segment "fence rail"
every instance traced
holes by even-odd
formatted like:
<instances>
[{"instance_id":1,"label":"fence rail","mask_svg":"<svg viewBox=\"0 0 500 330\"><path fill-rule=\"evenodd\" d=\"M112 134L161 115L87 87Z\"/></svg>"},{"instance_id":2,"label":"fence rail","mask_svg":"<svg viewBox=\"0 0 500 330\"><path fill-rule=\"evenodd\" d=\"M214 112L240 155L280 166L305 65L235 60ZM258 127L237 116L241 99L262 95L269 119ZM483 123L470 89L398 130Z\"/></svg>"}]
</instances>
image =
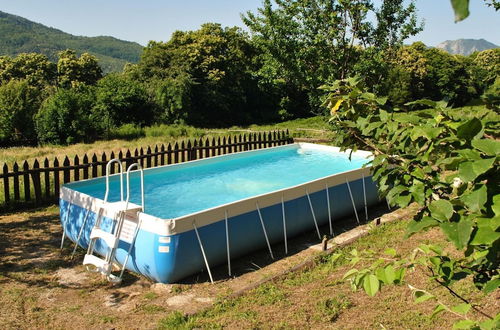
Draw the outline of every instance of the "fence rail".
<instances>
[{"instance_id":1,"label":"fence rail","mask_svg":"<svg viewBox=\"0 0 500 330\"><path fill-rule=\"evenodd\" d=\"M35 159L31 165L25 160L20 167L16 161L11 168L5 163L0 173L0 209L10 209L26 205L39 205L57 202L61 184L97 177L105 175L106 164L110 159L118 158L128 166L135 162L139 162L143 168L147 168L205 158L230 153L272 147L292 143L294 139L290 139L288 131L269 132L244 134L219 138L197 139L177 142L172 144L136 149L132 152L129 150L109 153L109 158L105 151L99 158L95 153L90 157L86 154L82 157L74 156L72 161L66 155L61 164L57 157L51 162L46 158L42 161ZM116 162L110 168L113 175L118 168Z\"/></svg>"}]
</instances>

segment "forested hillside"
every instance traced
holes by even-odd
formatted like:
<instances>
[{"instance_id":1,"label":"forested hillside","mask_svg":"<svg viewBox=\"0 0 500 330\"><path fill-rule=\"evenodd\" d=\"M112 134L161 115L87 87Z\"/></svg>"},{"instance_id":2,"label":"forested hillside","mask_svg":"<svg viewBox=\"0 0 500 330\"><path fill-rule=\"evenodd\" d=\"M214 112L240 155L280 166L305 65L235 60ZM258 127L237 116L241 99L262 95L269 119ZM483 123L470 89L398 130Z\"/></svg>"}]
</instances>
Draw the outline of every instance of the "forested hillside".
<instances>
[{"instance_id":1,"label":"forested hillside","mask_svg":"<svg viewBox=\"0 0 500 330\"><path fill-rule=\"evenodd\" d=\"M67 49L73 49L79 54L87 52L97 57L104 72L117 72L121 71L127 62L134 63L138 61L143 47L137 43L120 40L109 36L90 37L76 36L31 21L24 18L6 13L0 11L0 55L8 55L13 56L23 53L38 53L46 55L52 61L56 61L58 52Z\"/></svg>"}]
</instances>

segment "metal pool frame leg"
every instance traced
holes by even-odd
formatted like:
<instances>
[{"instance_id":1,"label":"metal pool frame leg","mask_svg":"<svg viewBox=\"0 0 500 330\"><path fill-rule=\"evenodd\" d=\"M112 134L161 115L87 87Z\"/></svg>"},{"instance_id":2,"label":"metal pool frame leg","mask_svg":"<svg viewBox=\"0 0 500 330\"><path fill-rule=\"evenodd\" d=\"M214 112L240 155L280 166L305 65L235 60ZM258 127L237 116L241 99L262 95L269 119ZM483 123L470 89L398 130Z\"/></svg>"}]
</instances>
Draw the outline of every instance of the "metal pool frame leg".
<instances>
[{"instance_id":1,"label":"metal pool frame leg","mask_svg":"<svg viewBox=\"0 0 500 330\"><path fill-rule=\"evenodd\" d=\"M366 193L365 178L365 177L363 172L362 174L363 192L364 200L365 218L367 222L368 220L367 201L366 197Z\"/></svg>"},{"instance_id":2,"label":"metal pool frame leg","mask_svg":"<svg viewBox=\"0 0 500 330\"><path fill-rule=\"evenodd\" d=\"M259 206L258 202L256 202L256 206L258 213L259 217L262 227L266 241L270 254L271 257L274 261L274 258L271 247L268 237L266 229L264 223Z\"/></svg>"},{"instance_id":3,"label":"metal pool frame leg","mask_svg":"<svg viewBox=\"0 0 500 330\"><path fill-rule=\"evenodd\" d=\"M202 254L204 260L209 276L210 280L212 284L214 283L210 268L208 263L204 249L202 243L201 239L199 235L198 230L196 226L195 221L193 221L193 225L198 241Z\"/></svg>"},{"instance_id":4,"label":"metal pool frame leg","mask_svg":"<svg viewBox=\"0 0 500 330\"><path fill-rule=\"evenodd\" d=\"M139 215L138 219L139 218L134 234L132 242L131 242L128 250L127 255L122 266L122 268L119 277L120 282L121 280L123 275L131 253L136 241L140 228L142 224L142 219Z\"/></svg>"},{"instance_id":5,"label":"metal pool frame leg","mask_svg":"<svg viewBox=\"0 0 500 330\"><path fill-rule=\"evenodd\" d=\"M285 252L286 256L288 254L287 239L286 222L285 212L284 199L284 195L283 193L281 198L282 210L282 218L283 222L284 238L285 248Z\"/></svg>"},{"instance_id":6,"label":"metal pool frame leg","mask_svg":"<svg viewBox=\"0 0 500 330\"><path fill-rule=\"evenodd\" d=\"M91 210L90 211L90 206L86 213L83 222L82 227L81 227L76 241L75 246L72 252L70 259L72 259L73 258L76 251L84 229L89 215Z\"/></svg>"},{"instance_id":7,"label":"metal pool frame leg","mask_svg":"<svg viewBox=\"0 0 500 330\"><path fill-rule=\"evenodd\" d=\"M230 278L232 275L231 270L230 251L229 230L228 232L228 213L226 209L225 212L225 222L226 240L227 255L228 269L228 274Z\"/></svg>"},{"instance_id":8,"label":"metal pool frame leg","mask_svg":"<svg viewBox=\"0 0 500 330\"><path fill-rule=\"evenodd\" d=\"M348 190L352 204L355 213L356 219L358 224L360 224L360 222L359 218L355 204L352 193L349 182L346 177L346 182L348 189Z\"/></svg>"},{"instance_id":9,"label":"metal pool frame leg","mask_svg":"<svg viewBox=\"0 0 500 330\"><path fill-rule=\"evenodd\" d=\"M306 193L310 207L314 222L315 226L317 231L318 237L320 240L322 239L321 236L317 222L316 218L312 204L309 193L308 194L308 190L306 187Z\"/></svg>"},{"instance_id":10,"label":"metal pool frame leg","mask_svg":"<svg viewBox=\"0 0 500 330\"><path fill-rule=\"evenodd\" d=\"M64 243L66 235L66 226L69 219L69 217L71 209L73 198L74 197L73 195L70 199L68 207L65 221L63 223L63 235L62 235L60 248L62 251Z\"/></svg>"},{"instance_id":11,"label":"metal pool frame leg","mask_svg":"<svg viewBox=\"0 0 500 330\"><path fill-rule=\"evenodd\" d=\"M328 214L329 219L329 223L330 235L332 236L334 235L332 225L331 211L330 202L329 192L329 188L327 183L325 183L325 188L327 200Z\"/></svg>"}]
</instances>

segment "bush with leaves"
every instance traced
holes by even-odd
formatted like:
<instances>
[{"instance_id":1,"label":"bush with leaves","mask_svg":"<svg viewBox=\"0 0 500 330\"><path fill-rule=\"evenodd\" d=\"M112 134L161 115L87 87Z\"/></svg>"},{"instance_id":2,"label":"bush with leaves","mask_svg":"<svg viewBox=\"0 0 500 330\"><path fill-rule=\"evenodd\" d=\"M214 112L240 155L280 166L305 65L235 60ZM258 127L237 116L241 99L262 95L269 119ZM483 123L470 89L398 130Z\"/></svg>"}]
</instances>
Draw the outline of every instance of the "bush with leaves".
<instances>
[{"instance_id":1,"label":"bush with leaves","mask_svg":"<svg viewBox=\"0 0 500 330\"><path fill-rule=\"evenodd\" d=\"M60 89L56 93L45 100L35 118L36 129L39 142L43 144L47 143L52 144L67 144L79 142L89 142L96 138L101 132L99 126L99 121L94 118L90 110L93 106L95 101L95 92L93 87L82 85L71 89Z\"/></svg>"},{"instance_id":2,"label":"bush with leaves","mask_svg":"<svg viewBox=\"0 0 500 330\"><path fill-rule=\"evenodd\" d=\"M462 257L454 258L437 251L435 255L426 259L426 264L441 284L446 286L465 277L472 277L474 284L488 294L500 287L499 261L500 257L500 176L499 172L500 144L498 140L500 117L497 111L485 110L464 114L447 107L447 103L424 100L407 103L407 107L416 106L428 106L429 110L408 112L387 107L385 98L377 98L374 94L367 92L359 78L348 78L323 88L329 92L326 104L332 113L331 122L336 132L335 143L345 149L362 147L373 151L375 157L371 162L374 180L378 183L380 192L393 205L406 208L411 202L419 205L418 213L408 227L407 235L432 227L439 227L448 240L462 253ZM365 280L374 280L373 276Z\"/></svg>"},{"instance_id":3,"label":"bush with leaves","mask_svg":"<svg viewBox=\"0 0 500 330\"><path fill-rule=\"evenodd\" d=\"M32 142L36 137L33 121L33 117L38 110L42 101L42 92L38 89L32 86L25 80L12 80L0 86L0 144L7 144L15 142Z\"/></svg>"}]
</instances>

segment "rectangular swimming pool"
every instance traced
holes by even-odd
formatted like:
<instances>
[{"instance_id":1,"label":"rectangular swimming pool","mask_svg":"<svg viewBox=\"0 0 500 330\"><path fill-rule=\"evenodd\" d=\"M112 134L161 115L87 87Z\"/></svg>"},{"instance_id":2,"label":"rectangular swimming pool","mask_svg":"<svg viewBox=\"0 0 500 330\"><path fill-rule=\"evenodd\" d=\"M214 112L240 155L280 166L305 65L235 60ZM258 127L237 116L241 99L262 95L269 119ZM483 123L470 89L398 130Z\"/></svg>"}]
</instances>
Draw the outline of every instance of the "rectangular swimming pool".
<instances>
[{"instance_id":1,"label":"rectangular swimming pool","mask_svg":"<svg viewBox=\"0 0 500 330\"><path fill-rule=\"evenodd\" d=\"M354 208L361 211L370 205L378 202L377 189L371 179L369 167L362 167L369 162L370 153L362 151L353 152L350 160L348 152L341 153L338 148L304 143L225 155L200 160L148 169L144 170L144 212L127 215L116 255L117 263L123 263L132 239L131 235L139 222L140 228L126 268L159 282L171 283L204 269L223 263L231 264L229 260L267 246L272 257L271 245L311 229L316 229L320 237L319 226L329 224L342 217L354 212ZM78 244L85 248L88 244L91 231L100 209L103 214L103 227L111 230L113 223L113 211L107 208L107 204L120 200L120 180L117 174L110 177L109 203L104 203L105 179L99 178L67 184L61 189L60 204L62 224L68 237L75 242L81 229L82 235ZM132 203L141 204L140 176L138 172L133 172L130 181ZM104 243L96 244L96 251L104 255L106 248ZM86 217L85 228L81 227Z\"/></svg>"}]
</instances>

